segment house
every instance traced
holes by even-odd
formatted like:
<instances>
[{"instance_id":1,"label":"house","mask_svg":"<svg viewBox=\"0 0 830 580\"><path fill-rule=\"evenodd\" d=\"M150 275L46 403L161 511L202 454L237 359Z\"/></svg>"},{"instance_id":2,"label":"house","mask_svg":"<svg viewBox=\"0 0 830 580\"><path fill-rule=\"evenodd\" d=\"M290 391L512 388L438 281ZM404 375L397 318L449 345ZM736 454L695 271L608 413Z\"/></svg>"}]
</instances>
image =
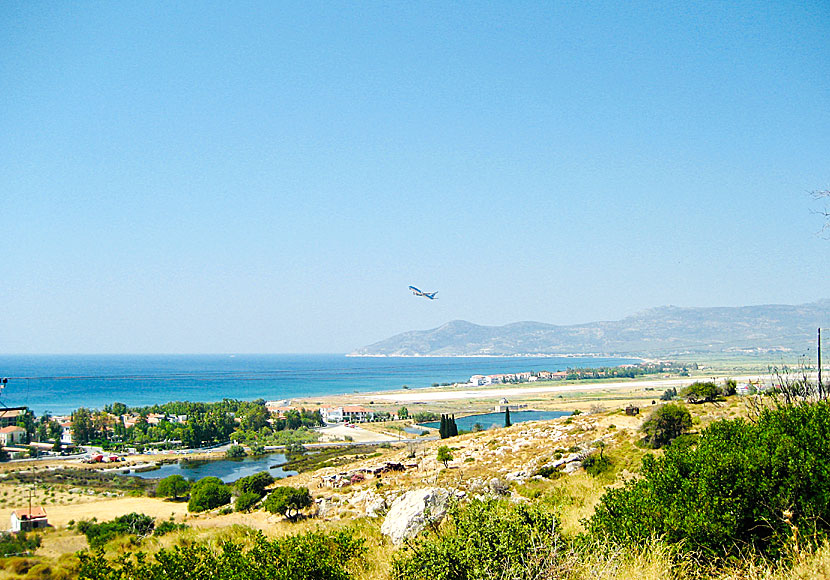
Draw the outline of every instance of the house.
<instances>
[{"instance_id":1,"label":"house","mask_svg":"<svg viewBox=\"0 0 830 580\"><path fill-rule=\"evenodd\" d=\"M373 412L361 406L343 406L343 416L344 420L357 423L362 422L371 421L374 416Z\"/></svg>"},{"instance_id":2,"label":"house","mask_svg":"<svg viewBox=\"0 0 830 580\"><path fill-rule=\"evenodd\" d=\"M321 407L319 410L322 418L325 423L340 423L344 421L343 407Z\"/></svg>"},{"instance_id":3,"label":"house","mask_svg":"<svg viewBox=\"0 0 830 580\"><path fill-rule=\"evenodd\" d=\"M26 431L24 428L16 426L7 426L0 429L0 445L5 446L11 446L16 444L25 443L26 435Z\"/></svg>"},{"instance_id":4,"label":"house","mask_svg":"<svg viewBox=\"0 0 830 580\"><path fill-rule=\"evenodd\" d=\"M147 425L157 425L162 422L166 420L166 415L161 413L151 413L147 415Z\"/></svg>"},{"instance_id":5,"label":"house","mask_svg":"<svg viewBox=\"0 0 830 580\"><path fill-rule=\"evenodd\" d=\"M4 427L17 425L19 419L27 413L28 408L24 406L25 407L12 407L0 409L0 428Z\"/></svg>"},{"instance_id":6,"label":"house","mask_svg":"<svg viewBox=\"0 0 830 580\"><path fill-rule=\"evenodd\" d=\"M29 531L33 529L44 528L48 526L48 522L47 515L43 507L39 506L37 507L25 508L12 511L11 518L11 532Z\"/></svg>"}]
</instances>

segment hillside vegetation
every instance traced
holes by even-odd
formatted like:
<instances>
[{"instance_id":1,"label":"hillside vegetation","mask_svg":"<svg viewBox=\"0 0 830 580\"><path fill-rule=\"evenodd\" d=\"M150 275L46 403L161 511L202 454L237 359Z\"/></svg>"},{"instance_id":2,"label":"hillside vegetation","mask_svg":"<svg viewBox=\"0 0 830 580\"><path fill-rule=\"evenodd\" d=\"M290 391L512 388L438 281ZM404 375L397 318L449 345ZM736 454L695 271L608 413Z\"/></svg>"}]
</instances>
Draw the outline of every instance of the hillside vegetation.
<instances>
[{"instance_id":1,"label":"hillside vegetation","mask_svg":"<svg viewBox=\"0 0 830 580\"><path fill-rule=\"evenodd\" d=\"M43 578L221 578L248 579L273 578L360 580L438 580L692 578L830 578L830 453L830 404L799 388L807 397L758 396L742 398L720 395L714 402L688 404L680 400L654 405L638 416L629 416L621 409L600 409L549 422L528 423L431 442L412 441L345 466L333 467L270 484L265 476L255 495L266 498L246 505L261 530L231 525L228 507L189 517L187 530L166 525L164 536L128 532L96 540L100 551L69 558L11 558L3 561L6 577ZM418 488L445 489L453 499L445 517L427 525L421 533L396 546L380 530L395 500ZM262 510L292 489L286 485L308 485L316 502L310 508L303 502L294 513ZM663 413L662 420L680 425L659 448L641 427L672 405L690 413ZM398 463L418 466L363 478L373 466ZM337 488L320 487L321 477L352 473ZM234 493L240 498L251 488L246 479ZM449 447L451 459L437 455L441 446Z\"/></svg>"}]
</instances>

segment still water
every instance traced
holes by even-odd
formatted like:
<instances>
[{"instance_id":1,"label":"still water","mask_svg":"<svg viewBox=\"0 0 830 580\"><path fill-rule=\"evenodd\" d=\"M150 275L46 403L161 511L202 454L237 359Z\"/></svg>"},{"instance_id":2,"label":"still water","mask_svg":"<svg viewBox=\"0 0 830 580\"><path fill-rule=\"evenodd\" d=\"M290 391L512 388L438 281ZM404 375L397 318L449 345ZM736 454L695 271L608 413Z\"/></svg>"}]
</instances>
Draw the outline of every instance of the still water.
<instances>
[{"instance_id":1,"label":"still water","mask_svg":"<svg viewBox=\"0 0 830 580\"><path fill-rule=\"evenodd\" d=\"M459 430L468 431L472 431L474 425L480 424L483 430L494 428L503 427L505 420L505 413L501 412L494 412L492 413L482 414L456 418L456 424ZM513 424L530 421L549 420L571 415L565 411L511 411L510 418ZM435 421L418 424L425 427L431 427L436 429L440 427L440 421Z\"/></svg>"},{"instance_id":2,"label":"still water","mask_svg":"<svg viewBox=\"0 0 830 580\"><path fill-rule=\"evenodd\" d=\"M210 461L198 461L183 459L177 463L161 465L160 469L143 472L130 472L128 475L144 478L163 478L171 475L178 474L189 480L196 480L209 476L217 477L227 484L247 476L263 471L268 471L276 480L298 474L294 471L286 471L277 466L285 463L286 459L284 454L271 454L257 457L247 457L239 459L226 459Z\"/></svg>"}]
</instances>

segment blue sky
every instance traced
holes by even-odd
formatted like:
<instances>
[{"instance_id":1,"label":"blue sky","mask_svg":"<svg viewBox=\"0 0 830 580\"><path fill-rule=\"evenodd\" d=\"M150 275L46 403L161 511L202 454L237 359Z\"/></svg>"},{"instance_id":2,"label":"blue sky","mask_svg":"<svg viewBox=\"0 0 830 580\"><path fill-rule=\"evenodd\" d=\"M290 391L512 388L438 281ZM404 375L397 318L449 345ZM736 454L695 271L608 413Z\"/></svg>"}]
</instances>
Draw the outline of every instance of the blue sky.
<instances>
[{"instance_id":1,"label":"blue sky","mask_svg":"<svg viewBox=\"0 0 830 580\"><path fill-rule=\"evenodd\" d=\"M809 302L826 297L830 241L817 235L822 224L808 191L830 187L830 4L825 2L643 3L552 3L8 2L0 7L0 353L344 352L402 331L431 328L453 319L496 325L525 320L562 324L618 319L655 305L716 306ZM408 284L439 293L436 302L410 296Z\"/></svg>"}]
</instances>

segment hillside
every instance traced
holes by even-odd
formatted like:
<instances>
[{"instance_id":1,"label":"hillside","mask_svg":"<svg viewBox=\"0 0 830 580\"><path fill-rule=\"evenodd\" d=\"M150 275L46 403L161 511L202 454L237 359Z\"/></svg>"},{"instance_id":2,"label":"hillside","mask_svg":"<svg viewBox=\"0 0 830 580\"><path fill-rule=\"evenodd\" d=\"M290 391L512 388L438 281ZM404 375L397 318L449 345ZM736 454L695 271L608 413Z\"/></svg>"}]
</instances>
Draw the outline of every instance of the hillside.
<instances>
[{"instance_id":1,"label":"hillside","mask_svg":"<svg viewBox=\"0 0 830 580\"><path fill-rule=\"evenodd\" d=\"M409 331L355 350L352 356L401 356L554 355L585 354L657 357L702 354L745 354L803 352L814 344L817 327L830 325L830 300L825 300L799 305L770 305L735 307L688 308L669 306L650 309L620 320L561 326L536 322L519 322L502 326L483 326L460 320L453 321L431 330Z\"/></svg>"}]
</instances>

